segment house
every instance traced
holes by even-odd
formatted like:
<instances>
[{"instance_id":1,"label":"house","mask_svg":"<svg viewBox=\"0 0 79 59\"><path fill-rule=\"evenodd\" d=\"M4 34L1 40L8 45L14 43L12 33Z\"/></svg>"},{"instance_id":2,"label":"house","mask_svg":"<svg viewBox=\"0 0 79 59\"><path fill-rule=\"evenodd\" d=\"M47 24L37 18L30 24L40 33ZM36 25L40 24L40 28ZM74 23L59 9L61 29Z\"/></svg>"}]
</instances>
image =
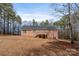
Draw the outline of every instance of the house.
<instances>
[{"instance_id":1,"label":"house","mask_svg":"<svg viewBox=\"0 0 79 59\"><path fill-rule=\"evenodd\" d=\"M42 36L42 38L43 38L47 37L45 38L54 39L52 38L58 39L58 29L54 26L23 26L22 28L21 35L23 35L31 37L38 37ZM44 37L44 36L45 36L45 37Z\"/></svg>"}]
</instances>

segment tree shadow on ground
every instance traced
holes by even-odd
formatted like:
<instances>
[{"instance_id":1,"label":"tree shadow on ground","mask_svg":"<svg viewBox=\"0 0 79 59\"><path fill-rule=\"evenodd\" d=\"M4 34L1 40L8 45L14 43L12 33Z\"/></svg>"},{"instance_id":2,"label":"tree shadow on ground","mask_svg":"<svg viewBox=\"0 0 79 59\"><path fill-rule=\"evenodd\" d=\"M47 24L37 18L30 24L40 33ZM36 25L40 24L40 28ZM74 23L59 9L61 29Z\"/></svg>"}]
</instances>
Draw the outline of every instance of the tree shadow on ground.
<instances>
[{"instance_id":1,"label":"tree shadow on ground","mask_svg":"<svg viewBox=\"0 0 79 59\"><path fill-rule=\"evenodd\" d=\"M47 42L47 44L43 44L42 47L37 48L33 48L29 50L27 55L30 56L74 56L72 55L77 56L79 56L79 44L75 44L72 46L69 42L59 41L50 41L52 42Z\"/></svg>"}]
</instances>

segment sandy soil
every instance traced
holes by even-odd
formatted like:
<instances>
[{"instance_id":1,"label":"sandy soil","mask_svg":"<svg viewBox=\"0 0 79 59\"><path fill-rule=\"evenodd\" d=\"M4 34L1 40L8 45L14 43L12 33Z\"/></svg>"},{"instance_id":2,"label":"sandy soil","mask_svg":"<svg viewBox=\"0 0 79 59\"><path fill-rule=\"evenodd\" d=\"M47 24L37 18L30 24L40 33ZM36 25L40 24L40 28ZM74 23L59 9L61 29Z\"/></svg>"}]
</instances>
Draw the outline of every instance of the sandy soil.
<instances>
[{"instance_id":1,"label":"sandy soil","mask_svg":"<svg viewBox=\"0 0 79 59\"><path fill-rule=\"evenodd\" d=\"M46 56L46 55L48 56L52 56L56 55L54 56L59 55L57 56L63 55L61 56L65 55L67 56L68 55L79 55L79 44L75 44L72 46L69 41L62 40L48 39L35 38L23 36L0 36L0 55L5 56L13 56L11 55L16 56Z\"/></svg>"}]
</instances>

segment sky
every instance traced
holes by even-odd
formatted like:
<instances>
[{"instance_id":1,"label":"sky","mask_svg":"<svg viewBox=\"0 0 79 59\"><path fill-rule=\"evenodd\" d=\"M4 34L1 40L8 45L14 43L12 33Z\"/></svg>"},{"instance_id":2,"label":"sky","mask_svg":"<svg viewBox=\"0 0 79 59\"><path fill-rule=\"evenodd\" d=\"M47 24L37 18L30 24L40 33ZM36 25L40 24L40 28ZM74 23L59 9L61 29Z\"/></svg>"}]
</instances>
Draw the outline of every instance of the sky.
<instances>
[{"instance_id":1,"label":"sky","mask_svg":"<svg viewBox=\"0 0 79 59\"><path fill-rule=\"evenodd\" d=\"M55 22L54 21L58 20L58 18L54 17L56 16L51 15L51 8L49 3L13 3L14 8L17 14L21 16L23 22L24 21L32 21L34 19L39 22L47 20Z\"/></svg>"}]
</instances>

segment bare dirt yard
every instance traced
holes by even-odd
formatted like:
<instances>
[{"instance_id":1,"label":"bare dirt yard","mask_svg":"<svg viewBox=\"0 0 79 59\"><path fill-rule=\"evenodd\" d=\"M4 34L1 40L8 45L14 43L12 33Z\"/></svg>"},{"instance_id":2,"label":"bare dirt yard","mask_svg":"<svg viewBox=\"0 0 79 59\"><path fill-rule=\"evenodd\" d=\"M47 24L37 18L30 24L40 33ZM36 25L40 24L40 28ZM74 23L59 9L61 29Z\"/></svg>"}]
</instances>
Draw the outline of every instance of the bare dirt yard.
<instances>
[{"instance_id":1,"label":"bare dirt yard","mask_svg":"<svg viewBox=\"0 0 79 59\"><path fill-rule=\"evenodd\" d=\"M71 45L69 41L63 40L58 39L58 40L53 39L49 39L35 38L23 36L0 36L0 55L5 56L74 56L72 55L77 56L79 56L79 44L77 44Z\"/></svg>"}]
</instances>

